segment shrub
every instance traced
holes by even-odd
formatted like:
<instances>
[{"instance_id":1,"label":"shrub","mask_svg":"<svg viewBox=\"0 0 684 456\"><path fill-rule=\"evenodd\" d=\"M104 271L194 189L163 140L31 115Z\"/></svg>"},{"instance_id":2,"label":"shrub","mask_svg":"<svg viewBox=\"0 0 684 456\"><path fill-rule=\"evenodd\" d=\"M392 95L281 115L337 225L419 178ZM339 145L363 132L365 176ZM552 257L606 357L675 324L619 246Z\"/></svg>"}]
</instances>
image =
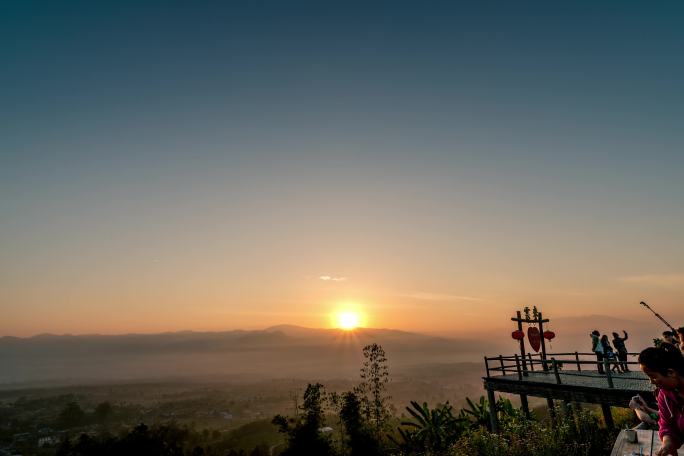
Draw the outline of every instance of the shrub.
<instances>
[{"instance_id":1,"label":"shrub","mask_svg":"<svg viewBox=\"0 0 684 456\"><path fill-rule=\"evenodd\" d=\"M570 456L586 456L609 455L617 432L599 427L599 421L596 415L588 411L581 410L559 416L554 422L539 422L528 420L510 420L502 422L500 434L493 434L482 428L467 433L455 444L453 456L525 456L532 454L539 456L555 456L559 454Z\"/></svg>"}]
</instances>

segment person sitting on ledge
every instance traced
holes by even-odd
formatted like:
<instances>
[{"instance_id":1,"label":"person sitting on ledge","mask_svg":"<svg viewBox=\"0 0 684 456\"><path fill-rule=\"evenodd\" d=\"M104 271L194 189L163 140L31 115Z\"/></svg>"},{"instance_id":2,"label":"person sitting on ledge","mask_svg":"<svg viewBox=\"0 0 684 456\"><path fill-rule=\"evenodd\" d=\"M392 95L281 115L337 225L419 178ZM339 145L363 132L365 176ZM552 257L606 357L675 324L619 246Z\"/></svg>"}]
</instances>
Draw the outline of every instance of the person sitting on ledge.
<instances>
[{"instance_id":1,"label":"person sitting on ledge","mask_svg":"<svg viewBox=\"0 0 684 456\"><path fill-rule=\"evenodd\" d=\"M651 383L658 388L657 399L659 414L659 435L662 442L662 447L655 456L677 456L677 451L684 441L684 357L679 350L672 345L665 343L658 347L649 347L641 352L638 359L641 369L649 378Z\"/></svg>"},{"instance_id":2,"label":"person sitting on ledge","mask_svg":"<svg viewBox=\"0 0 684 456\"><path fill-rule=\"evenodd\" d=\"M629 401L629 407L634 410L637 417L640 421L640 423L632 429L654 430L658 430L658 425L659 413L657 409L650 407L644 399L640 395L636 395Z\"/></svg>"}]
</instances>

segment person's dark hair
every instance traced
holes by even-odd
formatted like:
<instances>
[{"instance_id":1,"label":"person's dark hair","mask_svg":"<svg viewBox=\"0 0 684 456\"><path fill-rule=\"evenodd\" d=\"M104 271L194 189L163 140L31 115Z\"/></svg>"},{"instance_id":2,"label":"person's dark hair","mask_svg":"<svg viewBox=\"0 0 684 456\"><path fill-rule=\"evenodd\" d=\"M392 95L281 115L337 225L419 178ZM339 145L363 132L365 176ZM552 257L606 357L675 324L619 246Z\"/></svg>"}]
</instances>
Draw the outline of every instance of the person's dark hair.
<instances>
[{"instance_id":1,"label":"person's dark hair","mask_svg":"<svg viewBox=\"0 0 684 456\"><path fill-rule=\"evenodd\" d=\"M613 332L612 334L614 338L614 339L618 339L619 338L619 334L617 332Z\"/></svg>"},{"instance_id":2,"label":"person's dark hair","mask_svg":"<svg viewBox=\"0 0 684 456\"><path fill-rule=\"evenodd\" d=\"M661 344L661 347L649 347L643 350L639 355L638 362L649 369L657 372L662 375L666 375L668 370L672 369L679 374L684 376L684 357L678 349L670 344Z\"/></svg>"},{"instance_id":3,"label":"person's dark hair","mask_svg":"<svg viewBox=\"0 0 684 456\"><path fill-rule=\"evenodd\" d=\"M599 336L597 335L601 335L600 334L598 330L593 330L591 334Z\"/></svg>"},{"instance_id":4,"label":"person's dark hair","mask_svg":"<svg viewBox=\"0 0 684 456\"><path fill-rule=\"evenodd\" d=\"M608 343L608 336L604 334L605 335L601 336L601 342L602 342L606 341L604 342Z\"/></svg>"},{"instance_id":5,"label":"person's dark hair","mask_svg":"<svg viewBox=\"0 0 684 456\"><path fill-rule=\"evenodd\" d=\"M663 331L662 335L668 337L666 336L674 337L674 333L672 331L666 330L668 331Z\"/></svg>"},{"instance_id":6,"label":"person's dark hair","mask_svg":"<svg viewBox=\"0 0 684 456\"><path fill-rule=\"evenodd\" d=\"M677 329L677 333L680 334L684 334L684 327L680 327Z\"/></svg>"}]
</instances>

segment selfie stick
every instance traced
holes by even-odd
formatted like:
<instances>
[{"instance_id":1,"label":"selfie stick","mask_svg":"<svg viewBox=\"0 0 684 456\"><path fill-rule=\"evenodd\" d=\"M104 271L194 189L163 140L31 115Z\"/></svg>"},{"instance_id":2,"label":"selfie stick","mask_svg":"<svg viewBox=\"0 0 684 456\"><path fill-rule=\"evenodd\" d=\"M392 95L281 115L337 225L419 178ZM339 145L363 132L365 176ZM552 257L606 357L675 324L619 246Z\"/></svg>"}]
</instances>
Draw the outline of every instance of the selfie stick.
<instances>
[{"instance_id":1,"label":"selfie stick","mask_svg":"<svg viewBox=\"0 0 684 456\"><path fill-rule=\"evenodd\" d=\"M647 308L649 310L660 320L667 326L676 334L677 330L669 323L659 314L654 311L648 304L641 300L640 304Z\"/></svg>"}]
</instances>

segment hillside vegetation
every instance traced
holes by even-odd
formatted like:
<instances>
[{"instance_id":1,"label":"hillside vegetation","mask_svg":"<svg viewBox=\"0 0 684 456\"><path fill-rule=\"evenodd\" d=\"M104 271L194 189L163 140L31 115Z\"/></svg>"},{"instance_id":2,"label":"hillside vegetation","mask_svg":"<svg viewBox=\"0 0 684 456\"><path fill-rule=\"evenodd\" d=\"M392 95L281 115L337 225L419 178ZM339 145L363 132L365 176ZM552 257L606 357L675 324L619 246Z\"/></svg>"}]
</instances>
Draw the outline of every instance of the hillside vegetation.
<instances>
[{"instance_id":1,"label":"hillside vegetation","mask_svg":"<svg viewBox=\"0 0 684 456\"><path fill-rule=\"evenodd\" d=\"M252 456L280 455L353 456L467 456L542 455L597 456L609 454L617 431L606 429L597 414L589 409L567 409L558 406L554 420L536 413L530 420L508 398L498 397L495 409L502 428L496 435L490 429L489 403L482 397L476 400L467 399L459 409L448 402L430 404L413 400L398 410L388 395L389 365L383 348L375 343L364 347L359 381L345 392L328 391L322 383L309 383L290 415L278 414L271 420L254 421L227 433L195 430L193 426L173 421L149 425L140 424L114 435L106 430L64 437L56 448L56 454L62 456L106 455L110 454ZM622 425L631 419L631 415L617 412L615 419Z\"/></svg>"}]
</instances>

